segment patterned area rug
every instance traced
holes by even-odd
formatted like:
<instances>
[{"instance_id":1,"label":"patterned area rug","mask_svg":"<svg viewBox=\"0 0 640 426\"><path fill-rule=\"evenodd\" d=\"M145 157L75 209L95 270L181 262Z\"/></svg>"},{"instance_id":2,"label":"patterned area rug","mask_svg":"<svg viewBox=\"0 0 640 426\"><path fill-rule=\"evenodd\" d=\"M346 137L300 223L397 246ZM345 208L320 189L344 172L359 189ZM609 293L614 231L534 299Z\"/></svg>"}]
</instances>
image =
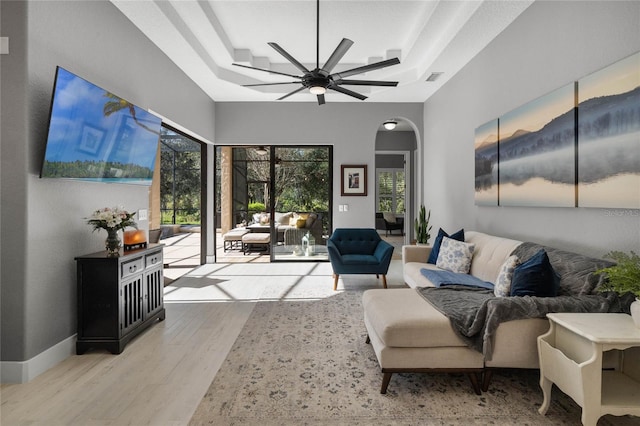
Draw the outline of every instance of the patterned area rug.
<instances>
[{"instance_id":1,"label":"patterned area rug","mask_svg":"<svg viewBox=\"0 0 640 426\"><path fill-rule=\"evenodd\" d=\"M192 418L191 425L406 425L430 424L445 425L580 425L581 408L554 386L551 406L545 417L537 412L542 400L538 371L518 370L496 371L489 390L481 395L475 395L466 374L394 374L386 396L379 393L382 377L373 349L365 343L366 333L362 318L361 291L344 291L322 300L259 302ZM639 418L606 416L600 419L599 425L639 425Z\"/></svg>"}]
</instances>

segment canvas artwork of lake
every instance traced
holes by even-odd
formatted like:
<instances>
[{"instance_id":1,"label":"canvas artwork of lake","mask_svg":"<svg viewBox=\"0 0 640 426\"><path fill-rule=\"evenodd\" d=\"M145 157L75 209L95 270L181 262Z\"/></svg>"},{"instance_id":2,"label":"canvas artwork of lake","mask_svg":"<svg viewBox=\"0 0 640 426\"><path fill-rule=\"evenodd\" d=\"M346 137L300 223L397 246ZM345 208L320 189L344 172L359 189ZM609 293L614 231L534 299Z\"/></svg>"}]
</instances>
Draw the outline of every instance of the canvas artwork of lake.
<instances>
[{"instance_id":1,"label":"canvas artwork of lake","mask_svg":"<svg viewBox=\"0 0 640 426\"><path fill-rule=\"evenodd\" d=\"M575 207L575 83L571 83L548 94L507 113L499 119L499 179L500 193L499 204L505 206L530 206Z\"/></svg>"},{"instance_id":2,"label":"canvas artwork of lake","mask_svg":"<svg viewBox=\"0 0 640 426\"><path fill-rule=\"evenodd\" d=\"M637 53L578 81L578 207L623 208L640 209L640 53Z\"/></svg>"},{"instance_id":3,"label":"canvas artwork of lake","mask_svg":"<svg viewBox=\"0 0 640 426\"><path fill-rule=\"evenodd\" d=\"M474 144L475 152L475 204L485 206L498 206L498 119L495 119L478 127L475 131L475 140Z\"/></svg>"}]
</instances>

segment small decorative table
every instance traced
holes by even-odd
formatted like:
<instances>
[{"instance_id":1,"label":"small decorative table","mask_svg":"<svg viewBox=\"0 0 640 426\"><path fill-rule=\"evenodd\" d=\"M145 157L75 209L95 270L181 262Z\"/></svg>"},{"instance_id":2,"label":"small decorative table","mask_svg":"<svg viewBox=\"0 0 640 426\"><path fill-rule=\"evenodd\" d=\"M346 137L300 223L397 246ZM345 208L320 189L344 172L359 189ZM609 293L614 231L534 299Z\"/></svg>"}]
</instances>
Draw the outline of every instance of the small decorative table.
<instances>
[{"instance_id":1,"label":"small decorative table","mask_svg":"<svg viewBox=\"0 0 640 426\"><path fill-rule=\"evenodd\" d=\"M628 414L640 416L640 329L635 326L630 315L614 313L554 313L546 315L550 321L550 330L538 338L538 348L540 364L540 383L544 398L543 403L539 410L540 414L545 415L550 405L551 390L553 383L582 407L582 424L594 426L602 415L609 414L619 416ZM617 368L610 370L603 370L603 353L615 350Z\"/></svg>"}]
</instances>

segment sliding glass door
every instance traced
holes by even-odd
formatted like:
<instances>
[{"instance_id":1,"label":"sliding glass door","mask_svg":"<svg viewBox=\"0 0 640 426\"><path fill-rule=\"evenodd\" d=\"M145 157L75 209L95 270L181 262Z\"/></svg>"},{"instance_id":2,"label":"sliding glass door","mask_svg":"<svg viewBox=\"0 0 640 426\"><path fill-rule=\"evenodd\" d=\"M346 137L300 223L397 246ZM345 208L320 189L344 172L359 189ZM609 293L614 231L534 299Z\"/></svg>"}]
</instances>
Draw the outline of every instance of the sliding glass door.
<instances>
[{"instance_id":1,"label":"sliding glass door","mask_svg":"<svg viewBox=\"0 0 640 426\"><path fill-rule=\"evenodd\" d=\"M305 261L327 260L326 243L331 227L332 148L328 146L245 146L241 147L218 147L216 151L216 194L218 238L223 239L223 244L217 243L218 251L217 257L223 261L257 261L269 255L268 260ZM250 240L255 244L244 244ZM240 242L232 243L238 237Z\"/></svg>"},{"instance_id":2,"label":"sliding glass door","mask_svg":"<svg viewBox=\"0 0 640 426\"><path fill-rule=\"evenodd\" d=\"M273 147L274 161L274 183L273 188L274 224L277 236L272 256L273 260L288 260L292 261L305 260L328 260L326 243L331 227L331 147L294 147Z\"/></svg>"},{"instance_id":3,"label":"sliding glass door","mask_svg":"<svg viewBox=\"0 0 640 426\"><path fill-rule=\"evenodd\" d=\"M158 189L152 188L150 198L152 226L160 228L160 242L164 244L164 260L165 268L189 268L201 265L205 262L205 246L204 213L202 207L206 202L206 194L202 190L202 169L206 162L206 152L203 148L204 144L188 136L163 125L160 137L160 176Z\"/></svg>"}]
</instances>

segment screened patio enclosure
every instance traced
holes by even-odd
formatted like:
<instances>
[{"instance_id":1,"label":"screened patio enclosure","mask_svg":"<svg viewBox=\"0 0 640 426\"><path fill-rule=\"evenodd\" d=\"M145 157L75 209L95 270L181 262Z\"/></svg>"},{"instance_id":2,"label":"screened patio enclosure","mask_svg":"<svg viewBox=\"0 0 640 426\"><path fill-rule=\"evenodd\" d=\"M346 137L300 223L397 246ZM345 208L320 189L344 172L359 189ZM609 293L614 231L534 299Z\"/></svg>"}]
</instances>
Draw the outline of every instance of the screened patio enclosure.
<instances>
[{"instance_id":1,"label":"screened patio enclosure","mask_svg":"<svg viewBox=\"0 0 640 426\"><path fill-rule=\"evenodd\" d=\"M216 206L220 239L224 240L222 255L227 256L256 254L269 255L271 260L304 261L328 260L326 243L331 227L331 201L332 149L328 146L288 146L246 147L229 146L216 148Z\"/></svg>"}]
</instances>

